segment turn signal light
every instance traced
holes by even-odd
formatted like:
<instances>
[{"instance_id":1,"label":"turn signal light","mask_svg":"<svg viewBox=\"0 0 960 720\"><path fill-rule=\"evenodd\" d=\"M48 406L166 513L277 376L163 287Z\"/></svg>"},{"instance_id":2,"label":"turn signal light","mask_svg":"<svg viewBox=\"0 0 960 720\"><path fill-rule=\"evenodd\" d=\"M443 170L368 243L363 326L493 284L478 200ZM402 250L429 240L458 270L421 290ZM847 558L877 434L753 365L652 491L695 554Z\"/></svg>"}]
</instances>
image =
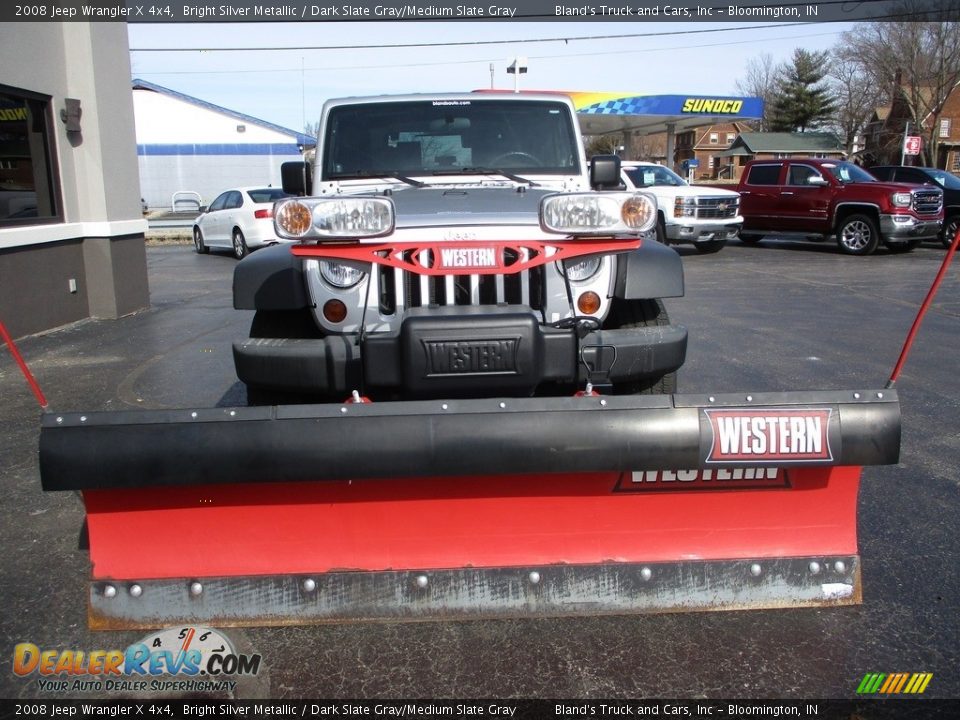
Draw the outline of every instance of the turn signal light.
<instances>
[{"instance_id":1,"label":"turn signal light","mask_svg":"<svg viewBox=\"0 0 960 720\"><path fill-rule=\"evenodd\" d=\"M280 205L276 214L274 221L276 229L285 236L301 237L308 233L312 224L312 213L306 205L298 201L290 201Z\"/></svg>"},{"instance_id":2,"label":"turn signal light","mask_svg":"<svg viewBox=\"0 0 960 720\"><path fill-rule=\"evenodd\" d=\"M579 295L577 302L577 308L582 314L589 315L595 314L600 310L601 302L597 293L589 291Z\"/></svg>"},{"instance_id":3,"label":"turn signal light","mask_svg":"<svg viewBox=\"0 0 960 720\"><path fill-rule=\"evenodd\" d=\"M625 200L621 208L621 218L627 227L634 230L646 230L652 227L656 213L656 209L654 205L647 197L640 195L635 195Z\"/></svg>"},{"instance_id":4,"label":"turn signal light","mask_svg":"<svg viewBox=\"0 0 960 720\"><path fill-rule=\"evenodd\" d=\"M326 302L323 307L323 313L324 317L328 322L335 323L340 323L344 321L347 315L347 309L344 303L340 300L333 299Z\"/></svg>"}]
</instances>

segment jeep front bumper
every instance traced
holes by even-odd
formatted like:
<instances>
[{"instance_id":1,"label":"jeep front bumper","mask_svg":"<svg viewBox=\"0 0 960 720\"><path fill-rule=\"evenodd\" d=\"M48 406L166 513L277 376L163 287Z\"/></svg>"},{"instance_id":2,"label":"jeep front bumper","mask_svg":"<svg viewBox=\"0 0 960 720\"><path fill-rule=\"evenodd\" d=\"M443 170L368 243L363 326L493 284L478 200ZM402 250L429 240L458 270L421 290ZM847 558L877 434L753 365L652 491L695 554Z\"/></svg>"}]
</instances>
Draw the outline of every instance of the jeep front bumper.
<instances>
[{"instance_id":1,"label":"jeep front bumper","mask_svg":"<svg viewBox=\"0 0 960 720\"><path fill-rule=\"evenodd\" d=\"M334 336L318 339L250 339L234 343L234 357L238 378L248 385L290 391L347 397L356 388L384 388L417 398L450 395L530 394L542 383L622 383L663 376L680 368L685 358L687 330L674 325L585 332L580 339L575 329L542 326L536 314L510 307L480 306L476 307L431 308L428 312L410 312L397 333L371 333L358 346L353 336Z\"/></svg>"}]
</instances>

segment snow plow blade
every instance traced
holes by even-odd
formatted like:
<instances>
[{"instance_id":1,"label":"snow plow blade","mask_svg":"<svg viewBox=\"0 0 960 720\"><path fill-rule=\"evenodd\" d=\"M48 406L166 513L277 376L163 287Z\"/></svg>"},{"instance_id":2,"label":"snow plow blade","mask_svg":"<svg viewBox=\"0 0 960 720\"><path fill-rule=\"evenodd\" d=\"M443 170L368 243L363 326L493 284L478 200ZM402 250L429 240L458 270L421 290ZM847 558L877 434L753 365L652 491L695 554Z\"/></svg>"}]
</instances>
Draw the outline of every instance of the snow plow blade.
<instances>
[{"instance_id":1,"label":"snow plow blade","mask_svg":"<svg viewBox=\"0 0 960 720\"><path fill-rule=\"evenodd\" d=\"M900 410L895 390L701 396L695 395L471 400L45 415L39 440L43 489L83 491L93 575L88 590L90 625L95 628L152 628L180 622L251 625L344 621L652 612L853 604L860 601L860 565L857 547L856 506L861 465L896 464L900 451Z\"/></svg>"}]
</instances>

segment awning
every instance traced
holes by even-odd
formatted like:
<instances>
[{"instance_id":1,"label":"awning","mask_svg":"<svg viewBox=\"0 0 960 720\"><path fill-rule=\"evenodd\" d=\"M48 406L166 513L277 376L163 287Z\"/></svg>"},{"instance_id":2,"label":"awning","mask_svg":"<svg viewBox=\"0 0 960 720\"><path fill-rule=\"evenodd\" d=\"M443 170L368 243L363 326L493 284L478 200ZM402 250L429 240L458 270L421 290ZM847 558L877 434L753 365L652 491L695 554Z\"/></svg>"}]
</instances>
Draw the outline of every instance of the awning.
<instances>
[{"instance_id":1,"label":"awning","mask_svg":"<svg viewBox=\"0 0 960 720\"><path fill-rule=\"evenodd\" d=\"M763 102L761 98L746 97L688 95L636 95L628 93L604 92L568 92L577 110L582 132L588 135L600 135L618 132L638 132L642 134L653 134L665 132L672 129L675 134L697 127L725 122L757 120L763 117Z\"/></svg>"},{"instance_id":2,"label":"awning","mask_svg":"<svg viewBox=\"0 0 960 720\"><path fill-rule=\"evenodd\" d=\"M717 157L728 157L751 156L755 154L742 145L737 147L733 147L723 152L717 153Z\"/></svg>"}]
</instances>

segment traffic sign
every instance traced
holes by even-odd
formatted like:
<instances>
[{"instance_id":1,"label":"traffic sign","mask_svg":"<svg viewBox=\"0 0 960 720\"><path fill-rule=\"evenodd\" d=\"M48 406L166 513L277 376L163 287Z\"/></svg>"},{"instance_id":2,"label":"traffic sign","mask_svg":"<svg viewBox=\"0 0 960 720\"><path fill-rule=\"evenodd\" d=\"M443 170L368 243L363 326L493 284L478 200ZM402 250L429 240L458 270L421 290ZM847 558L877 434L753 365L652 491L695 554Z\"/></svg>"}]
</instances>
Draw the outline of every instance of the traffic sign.
<instances>
[{"instance_id":1,"label":"traffic sign","mask_svg":"<svg viewBox=\"0 0 960 720\"><path fill-rule=\"evenodd\" d=\"M922 140L920 136L906 136L904 140L904 154L914 156L920 154Z\"/></svg>"}]
</instances>

